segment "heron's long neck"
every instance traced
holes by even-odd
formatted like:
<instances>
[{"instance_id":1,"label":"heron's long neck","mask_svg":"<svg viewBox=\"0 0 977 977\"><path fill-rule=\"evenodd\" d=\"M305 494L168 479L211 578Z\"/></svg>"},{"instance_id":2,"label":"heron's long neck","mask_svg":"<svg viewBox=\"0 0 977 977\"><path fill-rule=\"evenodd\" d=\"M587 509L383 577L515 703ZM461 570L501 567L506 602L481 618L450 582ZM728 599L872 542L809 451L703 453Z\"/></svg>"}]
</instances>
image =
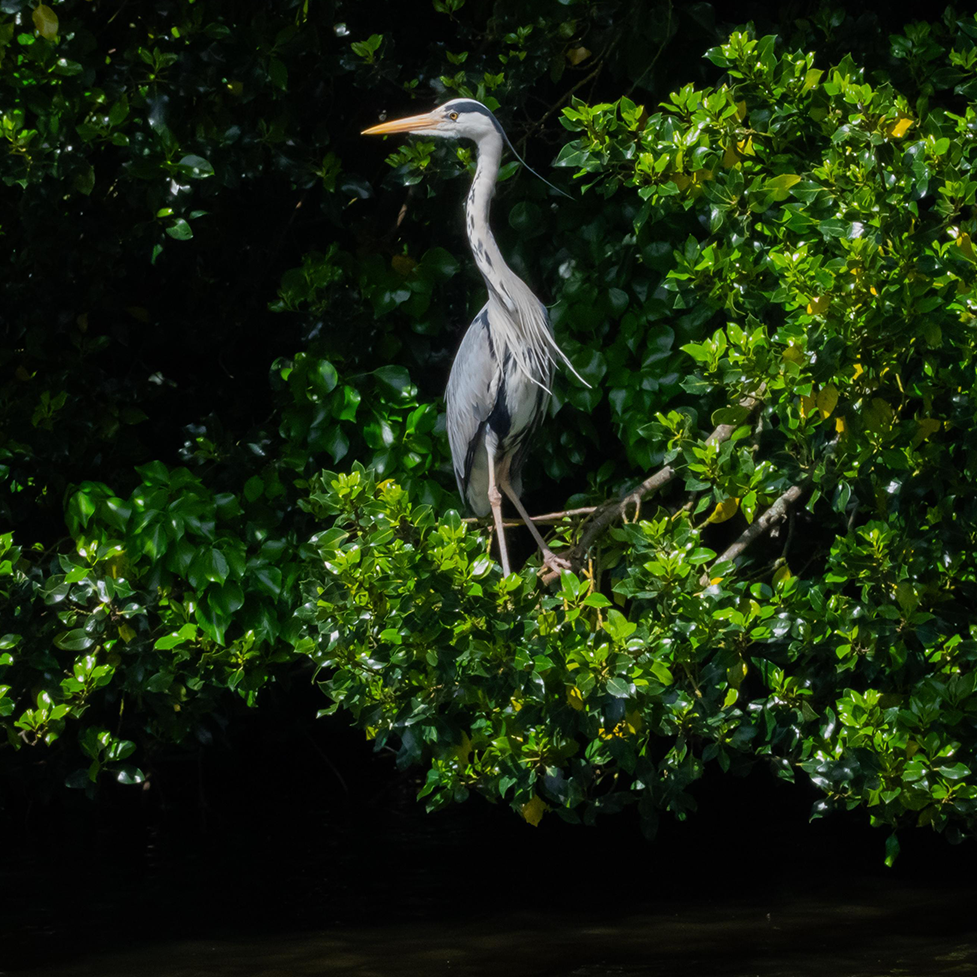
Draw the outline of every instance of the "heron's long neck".
<instances>
[{"instance_id":1,"label":"heron's long neck","mask_svg":"<svg viewBox=\"0 0 977 977\"><path fill-rule=\"evenodd\" d=\"M503 258L489 227L489 211L502 152L502 137L482 138L479 143L476 173L467 201L467 231L474 258L492 296L497 298L507 314L489 318L500 360L504 361L503 349L513 357L521 374L547 392L553 372L554 354L564 356L555 343L545 309L523 280L512 271Z\"/></svg>"},{"instance_id":2,"label":"heron's long neck","mask_svg":"<svg viewBox=\"0 0 977 977\"><path fill-rule=\"evenodd\" d=\"M466 211L467 218L466 223L468 237L475 261L489 289L494 292L505 302L508 297L505 287L506 282L516 277L503 259L489 225L490 204L493 195L503 147L501 137L484 138L479 142L476 172L467 200Z\"/></svg>"}]
</instances>

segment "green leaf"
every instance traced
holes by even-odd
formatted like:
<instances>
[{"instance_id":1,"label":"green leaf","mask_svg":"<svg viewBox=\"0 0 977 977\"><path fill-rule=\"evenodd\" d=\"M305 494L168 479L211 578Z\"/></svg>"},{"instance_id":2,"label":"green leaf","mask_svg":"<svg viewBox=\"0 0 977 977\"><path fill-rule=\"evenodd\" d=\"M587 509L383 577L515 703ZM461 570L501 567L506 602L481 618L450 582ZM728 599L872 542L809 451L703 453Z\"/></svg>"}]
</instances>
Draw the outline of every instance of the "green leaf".
<instances>
[{"instance_id":1,"label":"green leaf","mask_svg":"<svg viewBox=\"0 0 977 977\"><path fill-rule=\"evenodd\" d=\"M122 764L115 773L116 780L121 784L128 785L143 783L146 779L144 773L137 767L131 764Z\"/></svg>"},{"instance_id":2,"label":"green leaf","mask_svg":"<svg viewBox=\"0 0 977 977\"><path fill-rule=\"evenodd\" d=\"M69 497L66 514L69 528L73 536L79 535L81 531L86 528L97 507L97 502L91 491L82 486ZM94 483L84 483L88 485L95 487Z\"/></svg>"},{"instance_id":3,"label":"green leaf","mask_svg":"<svg viewBox=\"0 0 977 977\"><path fill-rule=\"evenodd\" d=\"M338 381L338 374L333 364L326 360L321 359L316 363L315 378L316 385L325 393L331 393L337 385Z\"/></svg>"},{"instance_id":4,"label":"green leaf","mask_svg":"<svg viewBox=\"0 0 977 977\"><path fill-rule=\"evenodd\" d=\"M406 368L394 365L387 365L379 368L372 372L382 391L395 400L405 401L412 397L415 391Z\"/></svg>"},{"instance_id":5,"label":"green leaf","mask_svg":"<svg viewBox=\"0 0 977 977\"><path fill-rule=\"evenodd\" d=\"M217 614L225 618L230 619L236 611L244 605L244 595L241 585L236 581L231 580L219 587L210 587L207 592L207 601Z\"/></svg>"},{"instance_id":6,"label":"green leaf","mask_svg":"<svg viewBox=\"0 0 977 977\"><path fill-rule=\"evenodd\" d=\"M885 848L885 864L891 868L894 864L900 852L900 844L897 836L895 831L886 838Z\"/></svg>"},{"instance_id":7,"label":"green leaf","mask_svg":"<svg viewBox=\"0 0 977 977\"><path fill-rule=\"evenodd\" d=\"M127 96L124 93L113 105L109 112L109 123L112 127L121 125L129 113L129 104Z\"/></svg>"},{"instance_id":8,"label":"green leaf","mask_svg":"<svg viewBox=\"0 0 977 977\"><path fill-rule=\"evenodd\" d=\"M188 222L182 218L174 218L171 224L164 229L168 236L177 240L190 240L193 236L193 232Z\"/></svg>"},{"instance_id":9,"label":"green leaf","mask_svg":"<svg viewBox=\"0 0 977 977\"><path fill-rule=\"evenodd\" d=\"M287 90L288 84L288 73L285 64L280 60L276 58L272 58L269 62L268 69L269 76L272 82L275 86L283 91Z\"/></svg>"},{"instance_id":10,"label":"green leaf","mask_svg":"<svg viewBox=\"0 0 977 977\"><path fill-rule=\"evenodd\" d=\"M282 580L282 573L277 567L259 567L251 571L250 579L257 585L257 589L261 590L273 597L277 598L281 592Z\"/></svg>"},{"instance_id":11,"label":"green leaf","mask_svg":"<svg viewBox=\"0 0 977 977\"><path fill-rule=\"evenodd\" d=\"M943 766L939 767L939 772L942 777L953 781L960 780L966 777L971 773L971 769L965 763L959 762L951 766Z\"/></svg>"},{"instance_id":12,"label":"green leaf","mask_svg":"<svg viewBox=\"0 0 977 977\"><path fill-rule=\"evenodd\" d=\"M186 623L178 631L160 638L154 643L154 648L158 650L168 650L190 641L196 641L197 637L197 627L191 623Z\"/></svg>"},{"instance_id":13,"label":"green leaf","mask_svg":"<svg viewBox=\"0 0 977 977\"><path fill-rule=\"evenodd\" d=\"M375 59L375 54L382 44L383 34L373 34L367 40L359 42L351 42L351 48L355 54L369 63L373 63Z\"/></svg>"},{"instance_id":14,"label":"green leaf","mask_svg":"<svg viewBox=\"0 0 977 977\"><path fill-rule=\"evenodd\" d=\"M199 179L208 177L214 175L214 169L210 162L203 158L197 155L190 154L182 157L175 165L177 172L184 176L194 179Z\"/></svg>"},{"instance_id":15,"label":"green leaf","mask_svg":"<svg viewBox=\"0 0 977 977\"><path fill-rule=\"evenodd\" d=\"M460 269L460 263L452 254L440 247L434 247L425 252L420 262L420 270L439 281L446 281L456 275Z\"/></svg>"},{"instance_id":16,"label":"green leaf","mask_svg":"<svg viewBox=\"0 0 977 977\"><path fill-rule=\"evenodd\" d=\"M81 628L78 628L63 632L54 637L54 644L61 649L68 651L82 651L92 646L96 641L88 632Z\"/></svg>"},{"instance_id":17,"label":"green leaf","mask_svg":"<svg viewBox=\"0 0 977 977\"><path fill-rule=\"evenodd\" d=\"M219 550L209 547L200 547L196 552L187 571L187 576L191 584L196 590L201 591L206 588L208 582L224 583L228 575L229 569L227 560Z\"/></svg>"},{"instance_id":18,"label":"green leaf","mask_svg":"<svg viewBox=\"0 0 977 977\"><path fill-rule=\"evenodd\" d=\"M607 615L607 620L603 623L603 628L614 642L623 642L634 633L637 627L635 623L628 621L626 617L619 611L615 609L611 609Z\"/></svg>"},{"instance_id":19,"label":"green leaf","mask_svg":"<svg viewBox=\"0 0 977 977\"><path fill-rule=\"evenodd\" d=\"M194 612L197 624L202 628L206 635L218 644L223 645L226 631L231 622L227 614L211 600L209 593L205 598L197 602Z\"/></svg>"}]
</instances>

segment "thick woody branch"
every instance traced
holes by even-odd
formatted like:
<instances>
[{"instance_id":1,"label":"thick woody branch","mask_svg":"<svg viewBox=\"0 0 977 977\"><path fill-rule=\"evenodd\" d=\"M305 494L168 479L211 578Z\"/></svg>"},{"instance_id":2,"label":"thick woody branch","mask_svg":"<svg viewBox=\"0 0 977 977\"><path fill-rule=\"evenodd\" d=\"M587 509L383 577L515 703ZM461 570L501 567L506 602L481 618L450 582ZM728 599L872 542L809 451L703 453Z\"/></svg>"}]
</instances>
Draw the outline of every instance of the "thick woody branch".
<instances>
[{"instance_id":1,"label":"thick woody branch","mask_svg":"<svg viewBox=\"0 0 977 977\"><path fill-rule=\"evenodd\" d=\"M787 490L758 518L717 558L714 565L736 559L754 542L780 522L787 516L791 505L798 501L806 487L802 485L794 485ZM700 579L700 585L708 586L711 575L707 571Z\"/></svg>"},{"instance_id":2,"label":"thick woody branch","mask_svg":"<svg viewBox=\"0 0 977 977\"><path fill-rule=\"evenodd\" d=\"M611 525L625 517L628 512L637 513L644 498L661 489L675 477L677 470L668 464L648 477L623 499L610 501L596 508L593 517L587 525L578 544L569 551L564 551L559 554L572 562L577 562L589 548ZM729 439L742 422L718 425L706 439L706 444L719 444ZM739 406L752 413L760 407L765 388L761 388L754 393L747 395L739 401ZM556 571L548 570L541 575L542 581L548 584L557 578Z\"/></svg>"}]
</instances>

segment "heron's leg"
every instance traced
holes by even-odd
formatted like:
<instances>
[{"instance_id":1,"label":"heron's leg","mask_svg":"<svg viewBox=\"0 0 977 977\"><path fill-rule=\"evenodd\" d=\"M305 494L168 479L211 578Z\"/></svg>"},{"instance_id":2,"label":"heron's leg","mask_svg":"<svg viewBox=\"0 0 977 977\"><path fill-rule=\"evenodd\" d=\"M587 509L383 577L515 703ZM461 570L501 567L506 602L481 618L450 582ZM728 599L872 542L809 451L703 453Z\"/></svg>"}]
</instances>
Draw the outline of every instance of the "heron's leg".
<instances>
[{"instance_id":1,"label":"heron's leg","mask_svg":"<svg viewBox=\"0 0 977 977\"><path fill-rule=\"evenodd\" d=\"M501 510L501 495L496 483L495 438L489 433L484 441L488 459L488 498L491 508L496 529L503 574L507 575L511 572L508 557Z\"/></svg>"},{"instance_id":2,"label":"heron's leg","mask_svg":"<svg viewBox=\"0 0 977 977\"><path fill-rule=\"evenodd\" d=\"M546 544L518 496L510 485L507 472L500 473L499 484L507 496L511 499L523 521L533 536L541 551L544 564L557 572L564 569L572 569L571 563L567 560L556 555Z\"/></svg>"}]
</instances>

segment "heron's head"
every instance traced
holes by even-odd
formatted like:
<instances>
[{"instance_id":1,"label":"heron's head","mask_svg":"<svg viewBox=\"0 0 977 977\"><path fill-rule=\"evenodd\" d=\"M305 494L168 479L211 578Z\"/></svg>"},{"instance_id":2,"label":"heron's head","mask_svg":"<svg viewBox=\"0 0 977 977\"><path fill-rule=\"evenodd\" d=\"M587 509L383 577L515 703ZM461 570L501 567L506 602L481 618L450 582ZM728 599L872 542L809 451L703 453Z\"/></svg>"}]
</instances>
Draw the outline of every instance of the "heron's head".
<instances>
[{"instance_id":1,"label":"heron's head","mask_svg":"<svg viewBox=\"0 0 977 977\"><path fill-rule=\"evenodd\" d=\"M408 117L383 123L365 130L361 134L388 134L405 132L459 139L466 138L479 142L484 138L491 135L502 136L502 129L492 112L481 103L471 99L459 98L447 102L428 113Z\"/></svg>"}]
</instances>

